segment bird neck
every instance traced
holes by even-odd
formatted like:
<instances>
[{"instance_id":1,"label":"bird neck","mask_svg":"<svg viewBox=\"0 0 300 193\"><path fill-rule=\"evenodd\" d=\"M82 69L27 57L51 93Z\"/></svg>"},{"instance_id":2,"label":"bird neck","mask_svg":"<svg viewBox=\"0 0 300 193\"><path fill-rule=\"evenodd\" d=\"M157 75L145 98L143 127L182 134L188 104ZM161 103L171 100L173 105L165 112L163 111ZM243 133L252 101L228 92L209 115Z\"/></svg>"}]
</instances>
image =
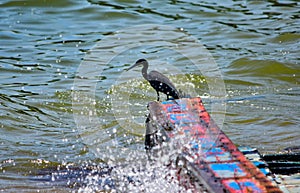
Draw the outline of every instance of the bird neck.
<instances>
[{"instance_id":1,"label":"bird neck","mask_svg":"<svg viewBox=\"0 0 300 193\"><path fill-rule=\"evenodd\" d=\"M142 72L143 77L147 80L148 80L147 69L148 71L148 65L143 65Z\"/></svg>"}]
</instances>

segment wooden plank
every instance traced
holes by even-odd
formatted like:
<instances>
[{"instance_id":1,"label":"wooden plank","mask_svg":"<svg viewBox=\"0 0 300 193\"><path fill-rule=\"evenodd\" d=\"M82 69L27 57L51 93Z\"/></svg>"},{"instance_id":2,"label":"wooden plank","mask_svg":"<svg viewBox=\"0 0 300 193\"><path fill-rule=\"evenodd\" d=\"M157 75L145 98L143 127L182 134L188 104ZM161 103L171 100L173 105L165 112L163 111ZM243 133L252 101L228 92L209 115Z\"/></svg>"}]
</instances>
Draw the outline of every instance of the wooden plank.
<instances>
[{"instance_id":1,"label":"wooden plank","mask_svg":"<svg viewBox=\"0 0 300 193\"><path fill-rule=\"evenodd\" d=\"M191 187L201 186L205 185L208 192L228 192L233 193L256 192L262 192L277 193L282 192L278 187L268 179L264 173L245 157L225 134L219 128L214 122L204 107L201 98L186 98L166 101L161 103L157 102L149 103L150 120L156 123L156 128L163 133L168 140L158 142L161 143L171 143L176 146L175 148L181 149L181 153L176 157L176 163L183 162L185 167L190 171L189 175L193 175L194 179L201 179L200 181L194 180L195 185ZM176 141L181 139L184 143Z\"/></svg>"}]
</instances>

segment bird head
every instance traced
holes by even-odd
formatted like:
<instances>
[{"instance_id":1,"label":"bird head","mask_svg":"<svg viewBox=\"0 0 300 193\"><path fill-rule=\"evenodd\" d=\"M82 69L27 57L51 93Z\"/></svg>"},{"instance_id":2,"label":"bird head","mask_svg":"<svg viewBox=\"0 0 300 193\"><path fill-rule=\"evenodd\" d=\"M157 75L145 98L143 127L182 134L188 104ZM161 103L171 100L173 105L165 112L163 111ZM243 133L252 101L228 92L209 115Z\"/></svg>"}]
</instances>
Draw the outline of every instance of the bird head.
<instances>
[{"instance_id":1,"label":"bird head","mask_svg":"<svg viewBox=\"0 0 300 193\"><path fill-rule=\"evenodd\" d=\"M148 63L146 59L140 59L136 61L136 63L129 68L128 67L127 71L137 66L143 65L144 67L145 65L148 66Z\"/></svg>"}]
</instances>

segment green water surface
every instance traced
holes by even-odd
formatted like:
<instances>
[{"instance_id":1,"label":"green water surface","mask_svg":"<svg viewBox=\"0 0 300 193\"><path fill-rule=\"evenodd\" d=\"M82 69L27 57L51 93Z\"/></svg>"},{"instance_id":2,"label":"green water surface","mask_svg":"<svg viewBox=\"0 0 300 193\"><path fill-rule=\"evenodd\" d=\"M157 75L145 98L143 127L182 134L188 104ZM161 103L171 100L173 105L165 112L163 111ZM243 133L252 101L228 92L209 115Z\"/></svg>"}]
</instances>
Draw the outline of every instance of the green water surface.
<instances>
[{"instance_id":1,"label":"green water surface","mask_svg":"<svg viewBox=\"0 0 300 193\"><path fill-rule=\"evenodd\" d=\"M122 73L137 59L143 57L148 58L150 62L156 60L160 63L152 62L151 69L158 68L165 74L179 87L188 91L193 91L193 95L202 96L206 107L210 110L211 105L219 103L221 98L211 98L206 82L206 77L194 69L188 58L160 46L160 42L169 43L176 43L180 41L180 34L196 38L203 44L212 55L224 80L226 91L226 112L216 112L226 115L222 129L236 145L247 145L258 148L263 153L277 153L287 147L299 145L300 134L299 130L300 116L300 68L299 64L300 42L300 25L299 14L300 6L298 1L188 1L166 1L112 0L108 1L88 0L45 0L41 1L29 0L1 0L0 5L0 158L0 190L5 192L34 191L40 190L66 192L71 191L67 185L56 187L44 183L32 182L28 177L38 169L70 163L79 165L88 162L97 162L102 159L101 154L94 154L86 140L95 136L95 132L111 132L110 138L96 141L95 145L114 147L117 140L119 147L127 147L144 153L144 123L148 102L156 99L155 91L144 81L138 69L134 69L136 80L115 83ZM78 78L78 69L88 52L103 39L110 37L127 28L144 24L172 26L172 31L157 32L158 44L149 46L143 46L128 50L112 59L109 63L94 63L103 68L103 73L89 78L95 81L96 88L94 104L97 110L91 111L87 106L86 111L82 112L82 104L72 101L74 90L74 79ZM118 103L120 109L130 108L130 115L137 124L130 126L130 130L124 129L116 119L111 102L111 95L115 92L130 96L130 100ZM102 128L95 127L88 130L80 130L74 119L74 114L97 115ZM114 53L120 48L117 40L106 47L106 51ZM118 117L126 121L121 123L131 125L127 120L128 114L123 112ZM176 74L169 68L163 68L166 63L177 67ZM109 156L117 157L117 150ZM170 34L169 39L162 39L166 34ZM128 38L125 32L124 39Z\"/></svg>"}]
</instances>

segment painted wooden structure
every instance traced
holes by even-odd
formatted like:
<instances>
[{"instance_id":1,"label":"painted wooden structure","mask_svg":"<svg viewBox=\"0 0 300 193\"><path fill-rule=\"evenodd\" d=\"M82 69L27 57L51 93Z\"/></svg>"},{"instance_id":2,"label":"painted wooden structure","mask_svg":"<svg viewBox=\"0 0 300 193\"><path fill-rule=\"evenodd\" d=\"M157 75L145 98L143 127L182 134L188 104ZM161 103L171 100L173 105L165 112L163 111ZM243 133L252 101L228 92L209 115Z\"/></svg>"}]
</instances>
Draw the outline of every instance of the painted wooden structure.
<instances>
[{"instance_id":1,"label":"painted wooden structure","mask_svg":"<svg viewBox=\"0 0 300 193\"><path fill-rule=\"evenodd\" d=\"M162 102L150 102L148 106L150 113L146 122L147 129L146 136L146 148L150 152L156 151L167 146L167 151L176 149L177 155L174 161L178 167L185 167L196 180L193 181L196 193L198 189L202 191L219 193L223 192L238 193L246 193L253 192L260 193L264 192L273 193L277 193L282 192L261 170L245 157L245 156L224 133L219 128L214 122L205 108L200 97L196 98L186 98L175 100L170 100ZM172 144L172 148L168 147L168 144Z\"/></svg>"}]
</instances>

